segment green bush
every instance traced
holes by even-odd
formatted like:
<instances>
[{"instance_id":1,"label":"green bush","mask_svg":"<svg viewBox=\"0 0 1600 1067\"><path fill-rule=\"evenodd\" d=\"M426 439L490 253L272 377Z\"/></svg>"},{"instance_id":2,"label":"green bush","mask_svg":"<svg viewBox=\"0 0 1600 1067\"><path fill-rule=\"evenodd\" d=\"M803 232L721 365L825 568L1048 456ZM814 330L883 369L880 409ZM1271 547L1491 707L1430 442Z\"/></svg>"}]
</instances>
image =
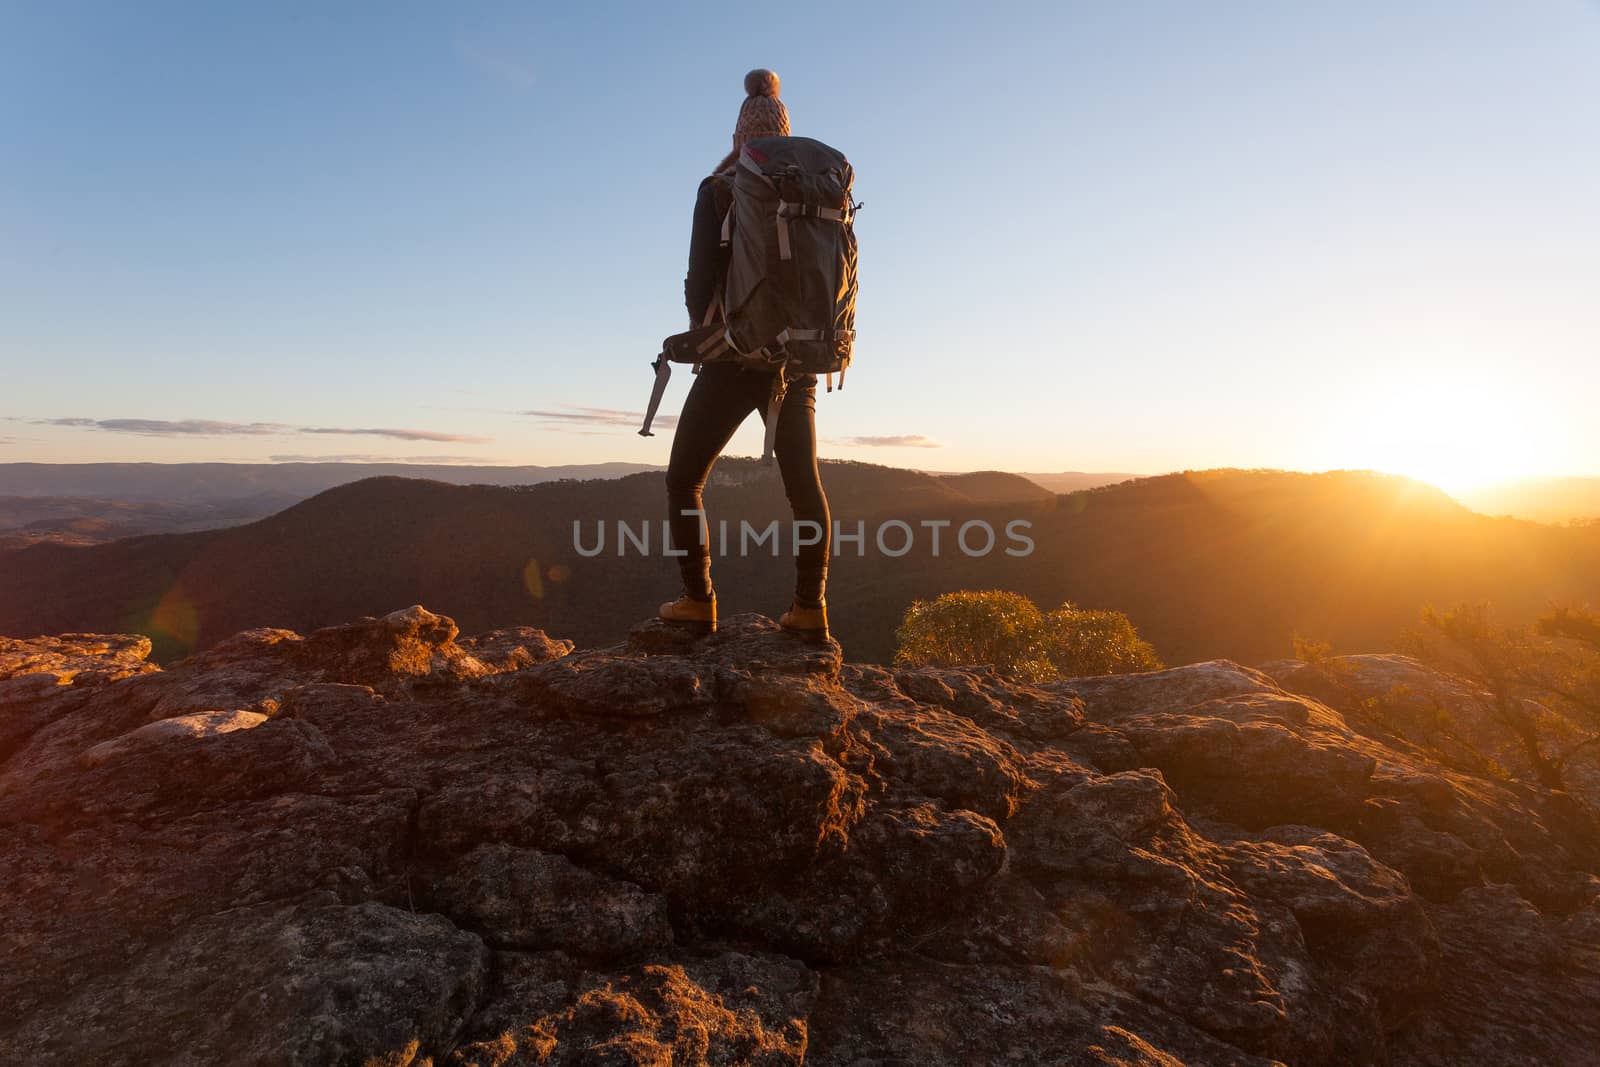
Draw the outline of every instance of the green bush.
<instances>
[{"instance_id":1,"label":"green bush","mask_svg":"<svg viewBox=\"0 0 1600 1067\"><path fill-rule=\"evenodd\" d=\"M1082 609L1069 602L1045 616L1044 651L1060 677L1081 677L1097 675L1132 673L1160 669L1163 665L1151 644L1141 638L1129 618L1119 611Z\"/></svg>"},{"instance_id":2,"label":"green bush","mask_svg":"<svg viewBox=\"0 0 1600 1067\"><path fill-rule=\"evenodd\" d=\"M951 592L930 602L918 600L911 605L897 631L896 664L947 666L990 664L1006 676L1026 681L1157 670L1162 666L1151 645L1140 637L1129 619L1122 612L1082 609L1069 602L1046 614L1024 595L1002 590Z\"/></svg>"}]
</instances>

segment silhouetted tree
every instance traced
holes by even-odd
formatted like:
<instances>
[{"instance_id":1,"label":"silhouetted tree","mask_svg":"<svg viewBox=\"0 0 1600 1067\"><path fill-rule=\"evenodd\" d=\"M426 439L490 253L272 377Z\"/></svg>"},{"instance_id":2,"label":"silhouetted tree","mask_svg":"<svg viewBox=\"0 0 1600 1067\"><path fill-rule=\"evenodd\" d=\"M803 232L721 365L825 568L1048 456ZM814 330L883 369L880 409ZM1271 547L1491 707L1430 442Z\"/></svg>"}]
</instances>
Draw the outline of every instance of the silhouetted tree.
<instances>
[{"instance_id":1,"label":"silhouetted tree","mask_svg":"<svg viewBox=\"0 0 1600 1067\"><path fill-rule=\"evenodd\" d=\"M1532 627L1496 624L1486 603L1475 603L1440 611L1430 606L1423 610L1420 628L1409 635L1410 648L1424 661L1474 682L1490 695L1494 719L1512 734L1541 784L1553 789L1564 789L1564 771L1575 754L1600 742L1600 618L1584 607L1555 606Z\"/></svg>"},{"instance_id":2,"label":"silhouetted tree","mask_svg":"<svg viewBox=\"0 0 1600 1067\"><path fill-rule=\"evenodd\" d=\"M1578 752L1600 743L1600 613L1579 605L1556 605L1535 623L1539 634L1555 643L1555 652L1544 659L1542 673L1536 676L1533 684L1549 697L1554 699L1568 716L1588 731L1589 735L1561 754L1557 763L1563 766Z\"/></svg>"}]
</instances>

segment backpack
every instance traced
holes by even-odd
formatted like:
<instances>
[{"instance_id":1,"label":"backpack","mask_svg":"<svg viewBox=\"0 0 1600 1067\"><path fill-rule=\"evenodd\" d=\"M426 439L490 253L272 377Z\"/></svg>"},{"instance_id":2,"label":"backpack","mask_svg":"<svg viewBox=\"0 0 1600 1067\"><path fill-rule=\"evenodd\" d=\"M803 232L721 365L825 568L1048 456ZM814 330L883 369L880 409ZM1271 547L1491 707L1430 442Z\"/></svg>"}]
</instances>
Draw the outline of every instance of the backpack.
<instances>
[{"instance_id":1,"label":"backpack","mask_svg":"<svg viewBox=\"0 0 1600 1067\"><path fill-rule=\"evenodd\" d=\"M857 286L857 245L853 230L852 169L844 154L816 140L797 136L754 139L743 147L729 187L713 189L717 204L728 203L720 237L729 251L729 264L721 295L712 304L701 327L667 338L654 365L657 375L641 436L652 436L649 430L673 362L693 363L696 373L705 361L729 362L773 371L773 389L768 405L763 461L770 462L778 412L790 381L806 374L825 375L830 393L837 372L840 386L852 357Z\"/></svg>"}]
</instances>

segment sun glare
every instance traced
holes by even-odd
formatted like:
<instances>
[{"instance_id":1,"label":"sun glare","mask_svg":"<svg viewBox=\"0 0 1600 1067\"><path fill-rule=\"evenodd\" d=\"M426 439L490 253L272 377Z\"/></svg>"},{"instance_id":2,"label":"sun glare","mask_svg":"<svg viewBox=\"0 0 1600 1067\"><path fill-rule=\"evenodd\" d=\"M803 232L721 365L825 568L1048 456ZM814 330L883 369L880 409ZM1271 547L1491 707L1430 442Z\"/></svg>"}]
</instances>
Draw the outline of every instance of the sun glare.
<instances>
[{"instance_id":1,"label":"sun glare","mask_svg":"<svg viewBox=\"0 0 1600 1067\"><path fill-rule=\"evenodd\" d=\"M1370 384L1371 391L1356 401L1342 450L1353 459L1339 465L1386 471L1416 478L1453 493L1546 473L1559 463L1559 444L1548 424L1540 424L1536 409L1521 402L1517 389L1510 383L1463 375L1410 380L1396 378Z\"/></svg>"}]
</instances>

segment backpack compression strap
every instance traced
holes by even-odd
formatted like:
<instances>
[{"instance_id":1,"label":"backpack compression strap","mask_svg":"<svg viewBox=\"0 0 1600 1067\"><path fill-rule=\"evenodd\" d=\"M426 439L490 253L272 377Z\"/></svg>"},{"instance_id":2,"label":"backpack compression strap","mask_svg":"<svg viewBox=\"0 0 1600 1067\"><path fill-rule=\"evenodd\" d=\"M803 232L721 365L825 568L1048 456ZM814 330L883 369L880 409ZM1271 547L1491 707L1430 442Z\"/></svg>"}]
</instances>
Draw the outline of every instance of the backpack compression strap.
<instances>
[{"instance_id":1,"label":"backpack compression strap","mask_svg":"<svg viewBox=\"0 0 1600 1067\"><path fill-rule=\"evenodd\" d=\"M771 465L773 461L776 435L782 407L788 387L784 367L780 366L774 375L766 413L763 449L761 460L763 465Z\"/></svg>"},{"instance_id":2,"label":"backpack compression strap","mask_svg":"<svg viewBox=\"0 0 1600 1067\"><path fill-rule=\"evenodd\" d=\"M848 224L851 220L848 211L800 202L780 201L776 211L776 220L779 254L780 260L790 260L792 256L788 218L813 217Z\"/></svg>"}]
</instances>

